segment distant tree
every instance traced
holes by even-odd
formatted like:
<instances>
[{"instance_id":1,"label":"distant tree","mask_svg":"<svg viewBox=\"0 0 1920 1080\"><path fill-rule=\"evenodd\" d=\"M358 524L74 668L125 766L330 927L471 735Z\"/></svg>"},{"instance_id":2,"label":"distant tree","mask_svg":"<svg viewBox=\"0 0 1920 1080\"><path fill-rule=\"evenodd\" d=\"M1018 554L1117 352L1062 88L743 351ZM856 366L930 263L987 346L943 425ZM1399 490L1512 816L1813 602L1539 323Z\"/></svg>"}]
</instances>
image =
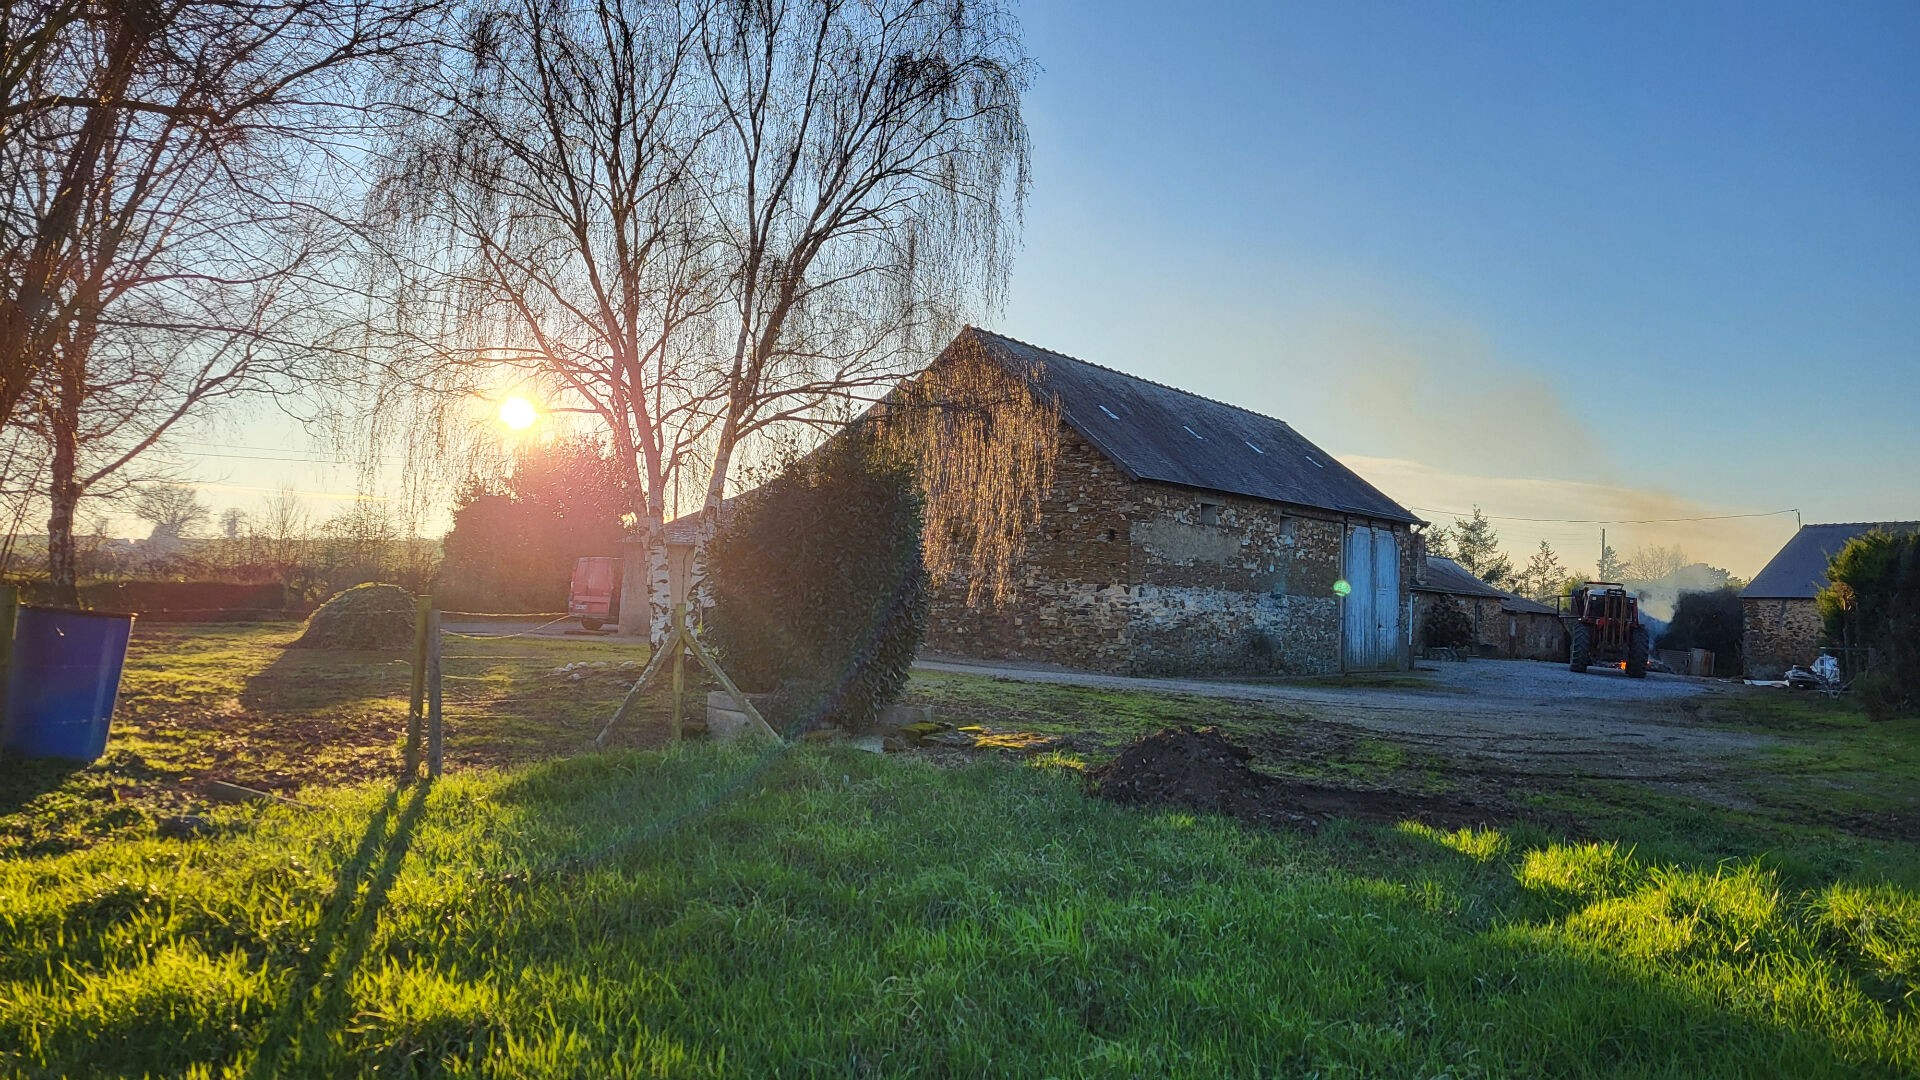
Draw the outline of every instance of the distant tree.
<instances>
[{"instance_id":1,"label":"distant tree","mask_svg":"<svg viewBox=\"0 0 1920 1080\"><path fill-rule=\"evenodd\" d=\"M134 496L130 508L134 515L151 526L149 541L176 542L209 520L209 511L192 488L173 485L152 485L142 489Z\"/></svg>"},{"instance_id":2,"label":"distant tree","mask_svg":"<svg viewBox=\"0 0 1920 1080\"><path fill-rule=\"evenodd\" d=\"M1453 558L1463 567L1487 583L1500 587L1512 580L1514 572L1509 558L1500 552L1498 535L1490 521L1476 504L1471 519L1456 521L1453 533Z\"/></svg>"},{"instance_id":3,"label":"distant tree","mask_svg":"<svg viewBox=\"0 0 1920 1080\"><path fill-rule=\"evenodd\" d=\"M1627 571L1627 566L1612 546L1603 543L1599 560L1596 566L1594 580L1610 582L1623 582Z\"/></svg>"},{"instance_id":4,"label":"distant tree","mask_svg":"<svg viewBox=\"0 0 1920 1080\"><path fill-rule=\"evenodd\" d=\"M1548 541L1542 540L1526 566L1515 578L1514 587L1517 592L1539 602L1549 602L1560 594L1567 577L1567 570L1560 562Z\"/></svg>"},{"instance_id":5,"label":"distant tree","mask_svg":"<svg viewBox=\"0 0 1920 1080\"><path fill-rule=\"evenodd\" d=\"M617 556L626 533L622 517L628 513L622 465L599 441L575 438L522 448L501 476L470 476L458 495L435 592L447 605L482 610L553 610L564 601L573 561L582 556Z\"/></svg>"},{"instance_id":6,"label":"distant tree","mask_svg":"<svg viewBox=\"0 0 1920 1080\"><path fill-rule=\"evenodd\" d=\"M1429 556L1451 559L1456 559L1453 533L1445 524L1432 526L1423 535L1426 551Z\"/></svg>"},{"instance_id":7,"label":"distant tree","mask_svg":"<svg viewBox=\"0 0 1920 1080\"><path fill-rule=\"evenodd\" d=\"M1637 549L1629 560L1621 567L1622 577L1617 580L1637 582L1656 582L1666 578L1689 564L1689 559L1684 550L1678 547L1643 546Z\"/></svg>"}]
</instances>

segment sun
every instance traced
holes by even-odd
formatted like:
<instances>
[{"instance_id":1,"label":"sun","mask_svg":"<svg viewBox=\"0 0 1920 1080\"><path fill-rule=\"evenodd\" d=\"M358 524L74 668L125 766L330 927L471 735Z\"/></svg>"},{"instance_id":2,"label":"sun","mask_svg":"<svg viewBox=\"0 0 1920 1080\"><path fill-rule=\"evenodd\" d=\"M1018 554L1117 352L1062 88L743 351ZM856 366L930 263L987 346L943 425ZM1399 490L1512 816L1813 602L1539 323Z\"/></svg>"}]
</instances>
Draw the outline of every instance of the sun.
<instances>
[{"instance_id":1,"label":"sun","mask_svg":"<svg viewBox=\"0 0 1920 1080\"><path fill-rule=\"evenodd\" d=\"M500 421L511 430L518 431L526 430L538 420L538 412L534 405L524 397L516 395L507 398L501 403L498 413Z\"/></svg>"}]
</instances>

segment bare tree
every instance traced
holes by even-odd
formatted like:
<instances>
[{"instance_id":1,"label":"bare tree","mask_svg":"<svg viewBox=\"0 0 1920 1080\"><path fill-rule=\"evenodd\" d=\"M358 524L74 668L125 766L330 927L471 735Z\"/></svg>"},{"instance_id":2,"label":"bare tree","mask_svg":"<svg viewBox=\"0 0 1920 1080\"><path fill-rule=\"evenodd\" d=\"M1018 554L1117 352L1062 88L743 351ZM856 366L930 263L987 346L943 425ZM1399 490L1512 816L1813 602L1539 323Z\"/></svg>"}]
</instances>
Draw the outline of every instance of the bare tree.
<instances>
[{"instance_id":1,"label":"bare tree","mask_svg":"<svg viewBox=\"0 0 1920 1080\"><path fill-rule=\"evenodd\" d=\"M729 321L715 385L724 391L704 504L710 518L724 497L732 462L742 442L781 423L838 421L852 402L871 399L932 357L970 311L998 303L1028 179L1028 141L1020 106L1030 66L1012 17L999 3L968 0L769 0L755 3L710 2L700 8L698 61L704 90L722 121L704 147L709 183L703 206L725 257Z\"/></svg>"},{"instance_id":2,"label":"bare tree","mask_svg":"<svg viewBox=\"0 0 1920 1080\"><path fill-rule=\"evenodd\" d=\"M132 498L129 507L133 515L151 526L150 536L154 539L178 540L210 520L210 512L192 488L178 485L157 484L141 488Z\"/></svg>"},{"instance_id":3,"label":"bare tree","mask_svg":"<svg viewBox=\"0 0 1920 1080\"><path fill-rule=\"evenodd\" d=\"M630 508L665 574L660 537L671 485L694 457L710 422L705 391L693 377L703 336L688 331L708 318L717 297L709 244L696 213L692 173L705 122L684 87L695 25L683 8L640 0L575 4L545 0L503 0L462 9L458 47L443 51L440 65L410 78L401 90L424 121L406 137L382 188L382 202L395 229L404 303L399 305L403 381L440 399L496 395L506 386L531 386L558 411L586 414L606 430L624 468Z\"/></svg>"},{"instance_id":4,"label":"bare tree","mask_svg":"<svg viewBox=\"0 0 1920 1080\"><path fill-rule=\"evenodd\" d=\"M631 508L650 555L655 632L666 619L664 529L671 493L689 487L710 516L744 447L786 425L842 421L926 360L969 311L997 303L1027 179L1027 141L1019 106L1029 66L1011 19L998 3L955 0L557 0L480 0L460 11L439 62L400 87L419 119L395 154L381 196L396 238L393 301L403 344L388 373L439 402L462 402L522 385L538 388L556 410L593 416L628 463ZM458 403L439 415L471 421Z\"/></svg>"},{"instance_id":5,"label":"bare tree","mask_svg":"<svg viewBox=\"0 0 1920 1080\"><path fill-rule=\"evenodd\" d=\"M74 514L81 497L144 478L126 470L207 411L247 396L287 391L326 343L321 319L337 312L329 271L342 255L318 188L361 120L348 73L361 62L392 55L405 42L412 8L361 0L319 0L269 7L231 0L88 4L19 80L5 114L13 153L5 252L6 295L0 298L0 420L26 422L48 446L49 572L57 593L74 596Z\"/></svg>"}]
</instances>

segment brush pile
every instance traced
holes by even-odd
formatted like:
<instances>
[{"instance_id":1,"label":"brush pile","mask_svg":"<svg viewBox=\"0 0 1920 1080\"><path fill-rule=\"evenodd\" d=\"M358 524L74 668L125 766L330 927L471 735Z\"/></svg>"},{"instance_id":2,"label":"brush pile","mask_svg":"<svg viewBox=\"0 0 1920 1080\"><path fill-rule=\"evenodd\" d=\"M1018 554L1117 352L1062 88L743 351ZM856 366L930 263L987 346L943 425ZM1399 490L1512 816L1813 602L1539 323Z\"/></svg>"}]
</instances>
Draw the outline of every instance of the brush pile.
<instances>
[{"instance_id":1,"label":"brush pile","mask_svg":"<svg viewBox=\"0 0 1920 1080\"><path fill-rule=\"evenodd\" d=\"M356 586L337 594L319 607L308 617L302 634L292 645L298 648L335 649L383 649L407 646L413 642L416 605L414 596L398 585L369 583Z\"/></svg>"}]
</instances>

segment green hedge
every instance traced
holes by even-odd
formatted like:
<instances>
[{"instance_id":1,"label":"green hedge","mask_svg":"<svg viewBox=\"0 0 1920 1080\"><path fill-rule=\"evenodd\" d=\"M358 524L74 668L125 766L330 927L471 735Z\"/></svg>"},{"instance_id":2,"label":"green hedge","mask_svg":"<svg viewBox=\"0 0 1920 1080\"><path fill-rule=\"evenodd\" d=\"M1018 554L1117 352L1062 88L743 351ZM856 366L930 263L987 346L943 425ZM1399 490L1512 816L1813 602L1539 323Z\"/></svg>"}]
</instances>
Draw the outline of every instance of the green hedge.
<instances>
[{"instance_id":1,"label":"green hedge","mask_svg":"<svg viewBox=\"0 0 1920 1080\"><path fill-rule=\"evenodd\" d=\"M720 651L727 670L748 692L777 692L775 724L791 730L831 724L854 728L866 726L899 695L925 632L929 594L921 546L922 505L909 470L882 460L859 435L844 435L739 501L739 510L710 546L707 565L714 605L707 618L707 636Z\"/></svg>"}]
</instances>

